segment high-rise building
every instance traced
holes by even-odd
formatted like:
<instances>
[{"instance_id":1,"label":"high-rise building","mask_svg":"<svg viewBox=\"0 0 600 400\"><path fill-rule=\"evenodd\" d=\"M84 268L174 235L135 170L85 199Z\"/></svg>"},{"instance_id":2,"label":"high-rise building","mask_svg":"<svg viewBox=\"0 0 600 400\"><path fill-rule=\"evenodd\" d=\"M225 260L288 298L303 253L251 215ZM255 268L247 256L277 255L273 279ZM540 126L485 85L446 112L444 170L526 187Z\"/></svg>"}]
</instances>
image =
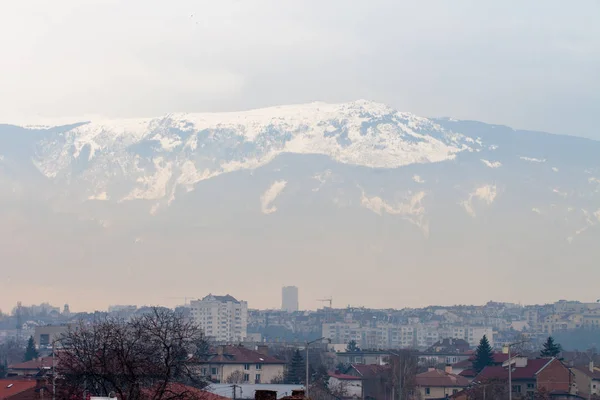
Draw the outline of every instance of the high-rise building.
<instances>
[{"instance_id":1,"label":"high-rise building","mask_svg":"<svg viewBox=\"0 0 600 400\"><path fill-rule=\"evenodd\" d=\"M282 288L282 310L289 312L294 312L299 310L298 289L296 286L286 286Z\"/></svg>"},{"instance_id":2,"label":"high-rise building","mask_svg":"<svg viewBox=\"0 0 600 400\"><path fill-rule=\"evenodd\" d=\"M243 301L239 301L230 295L221 296L209 295L200 300L195 300L190 302L191 315L194 320L207 336L218 342L226 342L231 343L244 341L247 336L247 325L248 313L247 302Z\"/></svg>"}]
</instances>

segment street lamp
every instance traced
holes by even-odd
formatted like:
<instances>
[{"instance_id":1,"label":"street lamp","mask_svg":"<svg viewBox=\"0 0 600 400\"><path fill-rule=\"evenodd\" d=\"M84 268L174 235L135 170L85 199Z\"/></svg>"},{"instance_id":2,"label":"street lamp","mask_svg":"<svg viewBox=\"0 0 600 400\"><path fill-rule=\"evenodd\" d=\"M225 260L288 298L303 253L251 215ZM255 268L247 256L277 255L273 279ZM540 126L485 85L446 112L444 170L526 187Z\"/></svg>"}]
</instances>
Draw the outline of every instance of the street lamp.
<instances>
[{"instance_id":1,"label":"street lamp","mask_svg":"<svg viewBox=\"0 0 600 400\"><path fill-rule=\"evenodd\" d=\"M306 367L306 380L305 387L306 385L305 396L307 398L309 398L309 347L310 345L321 341L326 337L322 337L320 338L306 343L306 349L305 347L306 355L305 359ZM327 340L330 341L330 339Z\"/></svg>"},{"instance_id":2,"label":"street lamp","mask_svg":"<svg viewBox=\"0 0 600 400\"><path fill-rule=\"evenodd\" d=\"M509 400L512 400L512 373L511 352L511 347L517 345L522 344L528 342L527 340L507 344L508 350L508 382Z\"/></svg>"}]
</instances>

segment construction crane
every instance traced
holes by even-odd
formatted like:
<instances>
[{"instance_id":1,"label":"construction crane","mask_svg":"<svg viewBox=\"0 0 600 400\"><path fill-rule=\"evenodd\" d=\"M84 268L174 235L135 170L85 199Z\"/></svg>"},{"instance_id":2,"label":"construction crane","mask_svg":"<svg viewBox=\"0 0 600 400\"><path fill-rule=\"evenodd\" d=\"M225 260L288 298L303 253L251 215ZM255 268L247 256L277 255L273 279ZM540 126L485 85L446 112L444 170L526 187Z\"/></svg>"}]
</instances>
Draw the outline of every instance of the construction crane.
<instances>
[{"instance_id":1,"label":"construction crane","mask_svg":"<svg viewBox=\"0 0 600 400\"><path fill-rule=\"evenodd\" d=\"M332 306L332 297L328 297L330 298L318 299L316 300L318 301L323 302L327 302L329 303L329 307L331 310Z\"/></svg>"}]
</instances>

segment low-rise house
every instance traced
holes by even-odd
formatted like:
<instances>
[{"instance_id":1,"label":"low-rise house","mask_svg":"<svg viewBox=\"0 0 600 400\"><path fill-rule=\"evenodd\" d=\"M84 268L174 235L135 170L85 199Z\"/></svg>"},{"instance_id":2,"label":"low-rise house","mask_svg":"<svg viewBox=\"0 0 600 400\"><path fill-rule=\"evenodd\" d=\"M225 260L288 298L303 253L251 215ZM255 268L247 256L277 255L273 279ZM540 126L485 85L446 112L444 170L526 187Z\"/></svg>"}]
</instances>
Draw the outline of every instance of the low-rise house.
<instances>
[{"instance_id":1,"label":"low-rise house","mask_svg":"<svg viewBox=\"0 0 600 400\"><path fill-rule=\"evenodd\" d=\"M525 357L513 357L499 366L490 366L486 367L476 376L475 381L482 385L488 382L508 382L508 369L510 365L511 370L512 392L517 396L525 397L532 396L536 393L543 393L552 394L565 393L570 394L573 390L574 381L572 372L557 358L549 358L529 359Z\"/></svg>"},{"instance_id":2,"label":"low-rise house","mask_svg":"<svg viewBox=\"0 0 600 400\"><path fill-rule=\"evenodd\" d=\"M593 363L590 363L590 365L586 367L582 366L576 366L571 369L574 375L575 384L577 389L577 394L581 395L587 398L590 396L600 396L600 368L595 368Z\"/></svg>"},{"instance_id":3,"label":"low-rise house","mask_svg":"<svg viewBox=\"0 0 600 400\"><path fill-rule=\"evenodd\" d=\"M391 397L392 389L390 385L391 379L391 367L388 365L375 365L353 364L347 374L360 378L363 392L363 398L383 399Z\"/></svg>"},{"instance_id":4,"label":"low-rise house","mask_svg":"<svg viewBox=\"0 0 600 400\"><path fill-rule=\"evenodd\" d=\"M39 374L43 370L48 370L52 369L53 363L53 357L41 357L30 361L14 364L8 366L8 376L34 376Z\"/></svg>"},{"instance_id":5,"label":"low-rise house","mask_svg":"<svg viewBox=\"0 0 600 400\"><path fill-rule=\"evenodd\" d=\"M328 387L332 394L339 398L345 399L362 398L363 393L362 380L361 378L353 375L337 373L329 373Z\"/></svg>"},{"instance_id":6,"label":"low-rise house","mask_svg":"<svg viewBox=\"0 0 600 400\"><path fill-rule=\"evenodd\" d=\"M217 346L214 353L206 356L202 359L192 359L191 362L197 365L200 370L201 375L216 383L271 383L273 380L282 378L284 374L285 361L269 356L265 346L259 346L259 351L253 350L239 345L237 346Z\"/></svg>"},{"instance_id":7,"label":"low-rise house","mask_svg":"<svg viewBox=\"0 0 600 400\"><path fill-rule=\"evenodd\" d=\"M419 393L419 398L426 399L444 399L461 391L469 385L469 381L464 377L453 374L450 366L446 370L442 370L431 368L426 372L416 375L416 388Z\"/></svg>"},{"instance_id":8,"label":"low-rise house","mask_svg":"<svg viewBox=\"0 0 600 400\"><path fill-rule=\"evenodd\" d=\"M44 380L29 379L18 377L12 377L14 378L0 379L0 400L29 400L45 398L51 398L52 394L51 389Z\"/></svg>"}]
</instances>

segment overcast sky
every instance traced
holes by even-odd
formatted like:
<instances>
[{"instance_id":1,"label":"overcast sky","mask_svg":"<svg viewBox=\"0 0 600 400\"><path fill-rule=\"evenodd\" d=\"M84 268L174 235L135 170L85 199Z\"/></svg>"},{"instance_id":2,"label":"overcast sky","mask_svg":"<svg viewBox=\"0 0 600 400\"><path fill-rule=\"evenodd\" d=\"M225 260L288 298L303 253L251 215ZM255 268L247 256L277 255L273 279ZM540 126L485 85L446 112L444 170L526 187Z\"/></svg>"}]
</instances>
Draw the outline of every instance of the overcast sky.
<instances>
[{"instance_id":1,"label":"overcast sky","mask_svg":"<svg viewBox=\"0 0 600 400\"><path fill-rule=\"evenodd\" d=\"M155 116L169 112L231 111L271 105L318 101L339 102L366 98L425 116L452 116L545 131L600 138L597 117L600 113L600 0L483 1L479 0L411 1L387 0L235 0L3 0L0 4L0 122L95 114L124 117Z\"/></svg>"}]
</instances>

